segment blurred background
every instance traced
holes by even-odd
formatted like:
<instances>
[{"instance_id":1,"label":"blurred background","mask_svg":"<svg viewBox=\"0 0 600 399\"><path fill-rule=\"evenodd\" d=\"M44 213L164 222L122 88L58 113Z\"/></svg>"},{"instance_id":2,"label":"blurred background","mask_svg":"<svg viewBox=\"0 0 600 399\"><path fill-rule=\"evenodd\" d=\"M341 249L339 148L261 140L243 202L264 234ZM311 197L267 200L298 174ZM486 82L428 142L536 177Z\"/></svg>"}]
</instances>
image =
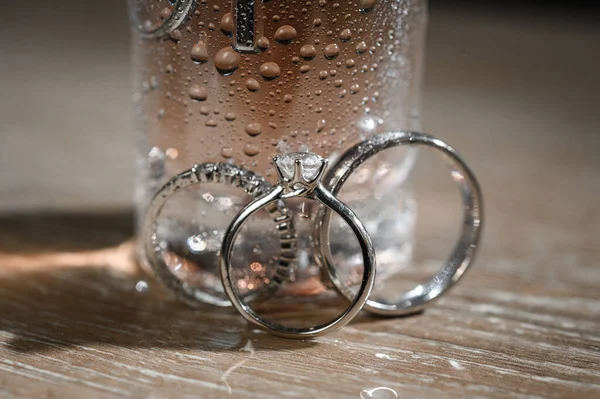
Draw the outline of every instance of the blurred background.
<instances>
[{"instance_id":1,"label":"blurred background","mask_svg":"<svg viewBox=\"0 0 600 399\"><path fill-rule=\"evenodd\" d=\"M527 166L521 173L545 177L545 165L570 154L568 167L577 175L577 159L592 159L599 149L600 29L596 2L490 2L434 0L430 2L430 18L426 60L423 117L424 130L447 139L462 151L482 180L488 199L494 195L493 183L499 170ZM14 2L2 10L0 80L0 211L46 210L111 209L131 206L132 194L134 136L131 117L130 42L125 0L86 2L64 0L59 2L34 1ZM534 165L526 165L532 153L547 153ZM503 185L502 189L517 195L517 187ZM576 187L584 191L592 182L588 181Z\"/></svg>"}]
</instances>

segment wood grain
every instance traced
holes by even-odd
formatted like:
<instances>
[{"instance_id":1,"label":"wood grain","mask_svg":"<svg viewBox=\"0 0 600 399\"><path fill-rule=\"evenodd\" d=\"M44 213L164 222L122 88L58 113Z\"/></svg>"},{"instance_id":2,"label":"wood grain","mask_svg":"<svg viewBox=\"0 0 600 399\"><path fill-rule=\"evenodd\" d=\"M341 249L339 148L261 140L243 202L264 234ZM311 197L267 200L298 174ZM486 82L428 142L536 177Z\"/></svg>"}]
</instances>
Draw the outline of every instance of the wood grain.
<instances>
[{"instance_id":1,"label":"wood grain","mask_svg":"<svg viewBox=\"0 0 600 399\"><path fill-rule=\"evenodd\" d=\"M139 293L134 288L137 281L145 278L131 261L131 243L100 249L78 249L78 231L93 230L93 217L65 218L58 216L53 220L63 226L62 238L76 249L58 252L36 251L34 242L23 241L32 250L14 253L5 247L0 257L0 343L1 394L11 397L221 397L231 394L237 397L396 397L438 397L442 396L523 397L593 397L600 392L600 315L597 260L584 253L567 268L560 262L529 257L522 260L502 258L488 249L477 266L460 287L421 315L397 319L381 319L364 316L338 333L311 341L294 341L275 338L246 325L236 313L210 308L191 310L172 300L151 280L149 292ZM548 257L558 259L569 258L560 250L554 250ZM427 269L438 265L431 261L422 265ZM2 230L1 236L12 236L11 231ZM54 218L33 216L51 222ZM115 230L115 238L124 232Z\"/></svg>"},{"instance_id":2,"label":"wood grain","mask_svg":"<svg viewBox=\"0 0 600 399\"><path fill-rule=\"evenodd\" d=\"M62 214L30 212L0 216L0 397L13 398L284 398L409 398L469 397L504 398L600 398L600 166L597 112L590 104L600 90L594 78L600 68L600 60L590 56L581 61L599 28L586 25L557 24L554 18L523 24L507 17L432 10L425 108L425 128L444 137L459 148L480 178L486 199L487 226L477 264L456 289L420 315L393 319L372 318L365 314L338 333L310 341L282 340L253 329L232 311L210 308L192 310L172 300L154 281L140 272L132 258L131 212ZM433 173L434 161L425 153L420 160L431 165L416 172L428 176L416 182L420 211L415 269L406 273L426 274L438 268L455 237L456 224L449 211L458 200L443 171ZM146 293L134 289L140 279L150 284ZM558 47L564 57L555 58Z\"/></svg>"}]
</instances>

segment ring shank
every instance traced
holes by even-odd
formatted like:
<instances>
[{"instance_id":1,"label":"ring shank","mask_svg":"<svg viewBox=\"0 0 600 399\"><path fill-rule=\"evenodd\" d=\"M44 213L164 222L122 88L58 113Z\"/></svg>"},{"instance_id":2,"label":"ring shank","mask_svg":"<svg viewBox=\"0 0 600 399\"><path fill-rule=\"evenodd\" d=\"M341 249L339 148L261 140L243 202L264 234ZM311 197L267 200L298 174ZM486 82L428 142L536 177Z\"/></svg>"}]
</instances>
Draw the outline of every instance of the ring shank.
<instances>
[{"instance_id":1,"label":"ring shank","mask_svg":"<svg viewBox=\"0 0 600 399\"><path fill-rule=\"evenodd\" d=\"M450 257L437 274L427 282L403 294L397 303L386 303L368 299L365 309L375 314L386 316L394 316L410 314L420 311L453 286L464 274L473 260L480 237L482 224L482 197L479 185L474 175L455 150L443 141L431 136L420 133L400 131L394 131L380 134L351 148L332 167L324 179L324 183L330 190L332 195L337 196L352 173L366 160L389 148L405 145L419 145L442 152L453 179L458 185L462 199L464 215L459 241L454 248ZM335 288L346 298L350 298L354 295L352 290L338 277L337 272L332 263L332 256L329 243L331 211L323 207L319 211L314 233L316 246L320 248L319 261L324 265Z\"/></svg>"},{"instance_id":2,"label":"ring shank","mask_svg":"<svg viewBox=\"0 0 600 399\"><path fill-rule=\"evenodd\" d=\"M187 284L173 273L166 263L162 255L164 249L160 244L157 230L158 226L157 220L164 206L172 196L189 186L211 183L225 184L229 186L238 188L250 196L259 197L272 188L270 184L260 176L231 164L215 163L205 163L195 165L190 169L175 176L163 185L154 196L149 205L142 226L140 238L143 248L143 254L142 261L148 264L162 283L176 294L178 298L193 307L203 303L221 307L231 307L229 299L219 297ZM274 228L279 233L281 253L278 269L289 269L295 254L295 240L288 239L295 236L291 215L282 202L277 202L267 209L273 220ZM272 283L246 295L245 299L249 301L260 300L273 294L278 286Z\"/></svg>"},{"instance_id":3,"label":"ring shank","mask_svg":"<svg viewBox=\"0 0 600 399\"><path fill-rule=\"evenodd\" d=\"M220 269L225 291L236 309L248 321L276 335L287 338L309 338L340 329L354 318L360 311L366 302L373 288L375 279L375 254L371 240L365 228L353 211L337 199L319 183L308 198L316 199L329 209L337 213L349 224L360 243L364 264L364 273L358 292L350 298L352 303L344 312L331 321L323 324L304 328L289 327L269 321L261 316L238 296L234 288L231 273L231 258L236 238L242 226L249 217L260 209L282 198L284 188L279 185L266 195L252 202L240 211L230 224L223 241L220 260Z\"/></svg>"}]
</instances>

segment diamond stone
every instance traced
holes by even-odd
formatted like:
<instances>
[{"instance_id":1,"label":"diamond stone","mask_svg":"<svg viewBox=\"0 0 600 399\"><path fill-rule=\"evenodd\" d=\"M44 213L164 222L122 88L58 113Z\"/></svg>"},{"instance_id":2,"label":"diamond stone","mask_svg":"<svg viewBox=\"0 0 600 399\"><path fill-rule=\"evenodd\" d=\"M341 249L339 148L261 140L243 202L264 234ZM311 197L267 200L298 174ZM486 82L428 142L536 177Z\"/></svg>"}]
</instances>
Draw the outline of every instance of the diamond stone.
<instances>
[{"instance_id":1,"label":"diamond stone","mask_svg":"<svg viewBox=\"0 0 600 399\"><path fill-rule=\"evenodd\" d=\"M284 177L290 180L294 179L294 167L296 160L300 160L302 177L307 181L313 181L318 175L323 164L323 158L316 154L307 152L292 152L281 156L277 159L276 164Z\"/></svg>"}]
</instances>

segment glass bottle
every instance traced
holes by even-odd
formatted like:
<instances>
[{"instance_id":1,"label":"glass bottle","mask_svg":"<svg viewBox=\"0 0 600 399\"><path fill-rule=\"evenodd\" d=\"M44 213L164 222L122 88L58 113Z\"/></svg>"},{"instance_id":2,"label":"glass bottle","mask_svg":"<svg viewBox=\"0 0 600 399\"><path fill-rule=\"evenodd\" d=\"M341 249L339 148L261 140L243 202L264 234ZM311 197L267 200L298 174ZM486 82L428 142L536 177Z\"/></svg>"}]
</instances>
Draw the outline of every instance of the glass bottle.
<instances>
[{"instance_id":1,"label":"glass bottle","mask_svg":"<svg viewBox=\"0 0 600 399\"><path fill-rule=\"evenodd\" d=\"M426 16L426 0L314 0L310 1L208 0L129 0L133 32L137 150L136 211L140 219L151 197L165 181L196 163L213 162L231 163L249 169L275 184L277 178L271 163L272 155L295 151L311 151L333 160L351 146L376 133L396 129L418 130L422 65ZM173 273L191 286L223 299L216 256L226 227L239 208L252 199L238 188L217 184L205 184L179 193L167 203L158 222L165 258ZM361 167L339 196L360 216L376 246L379 280L403 267L411 259L416 206L408 184L416 152L400 148L386 151ZM280 250L269 214L265 212L252 219L242 233L234 256L241 273L239 290L252 290L268 282L270 266ZM288 291L296 295L320 293L324 289L312 251L311 218L316 212L316 203L297 199L286 204L293 211L298 238L297 268ZM360 277L360 256L352 234L340 221L334 221L331 246L334 257L352 281Z\"/></svg>"}]
</instances>

